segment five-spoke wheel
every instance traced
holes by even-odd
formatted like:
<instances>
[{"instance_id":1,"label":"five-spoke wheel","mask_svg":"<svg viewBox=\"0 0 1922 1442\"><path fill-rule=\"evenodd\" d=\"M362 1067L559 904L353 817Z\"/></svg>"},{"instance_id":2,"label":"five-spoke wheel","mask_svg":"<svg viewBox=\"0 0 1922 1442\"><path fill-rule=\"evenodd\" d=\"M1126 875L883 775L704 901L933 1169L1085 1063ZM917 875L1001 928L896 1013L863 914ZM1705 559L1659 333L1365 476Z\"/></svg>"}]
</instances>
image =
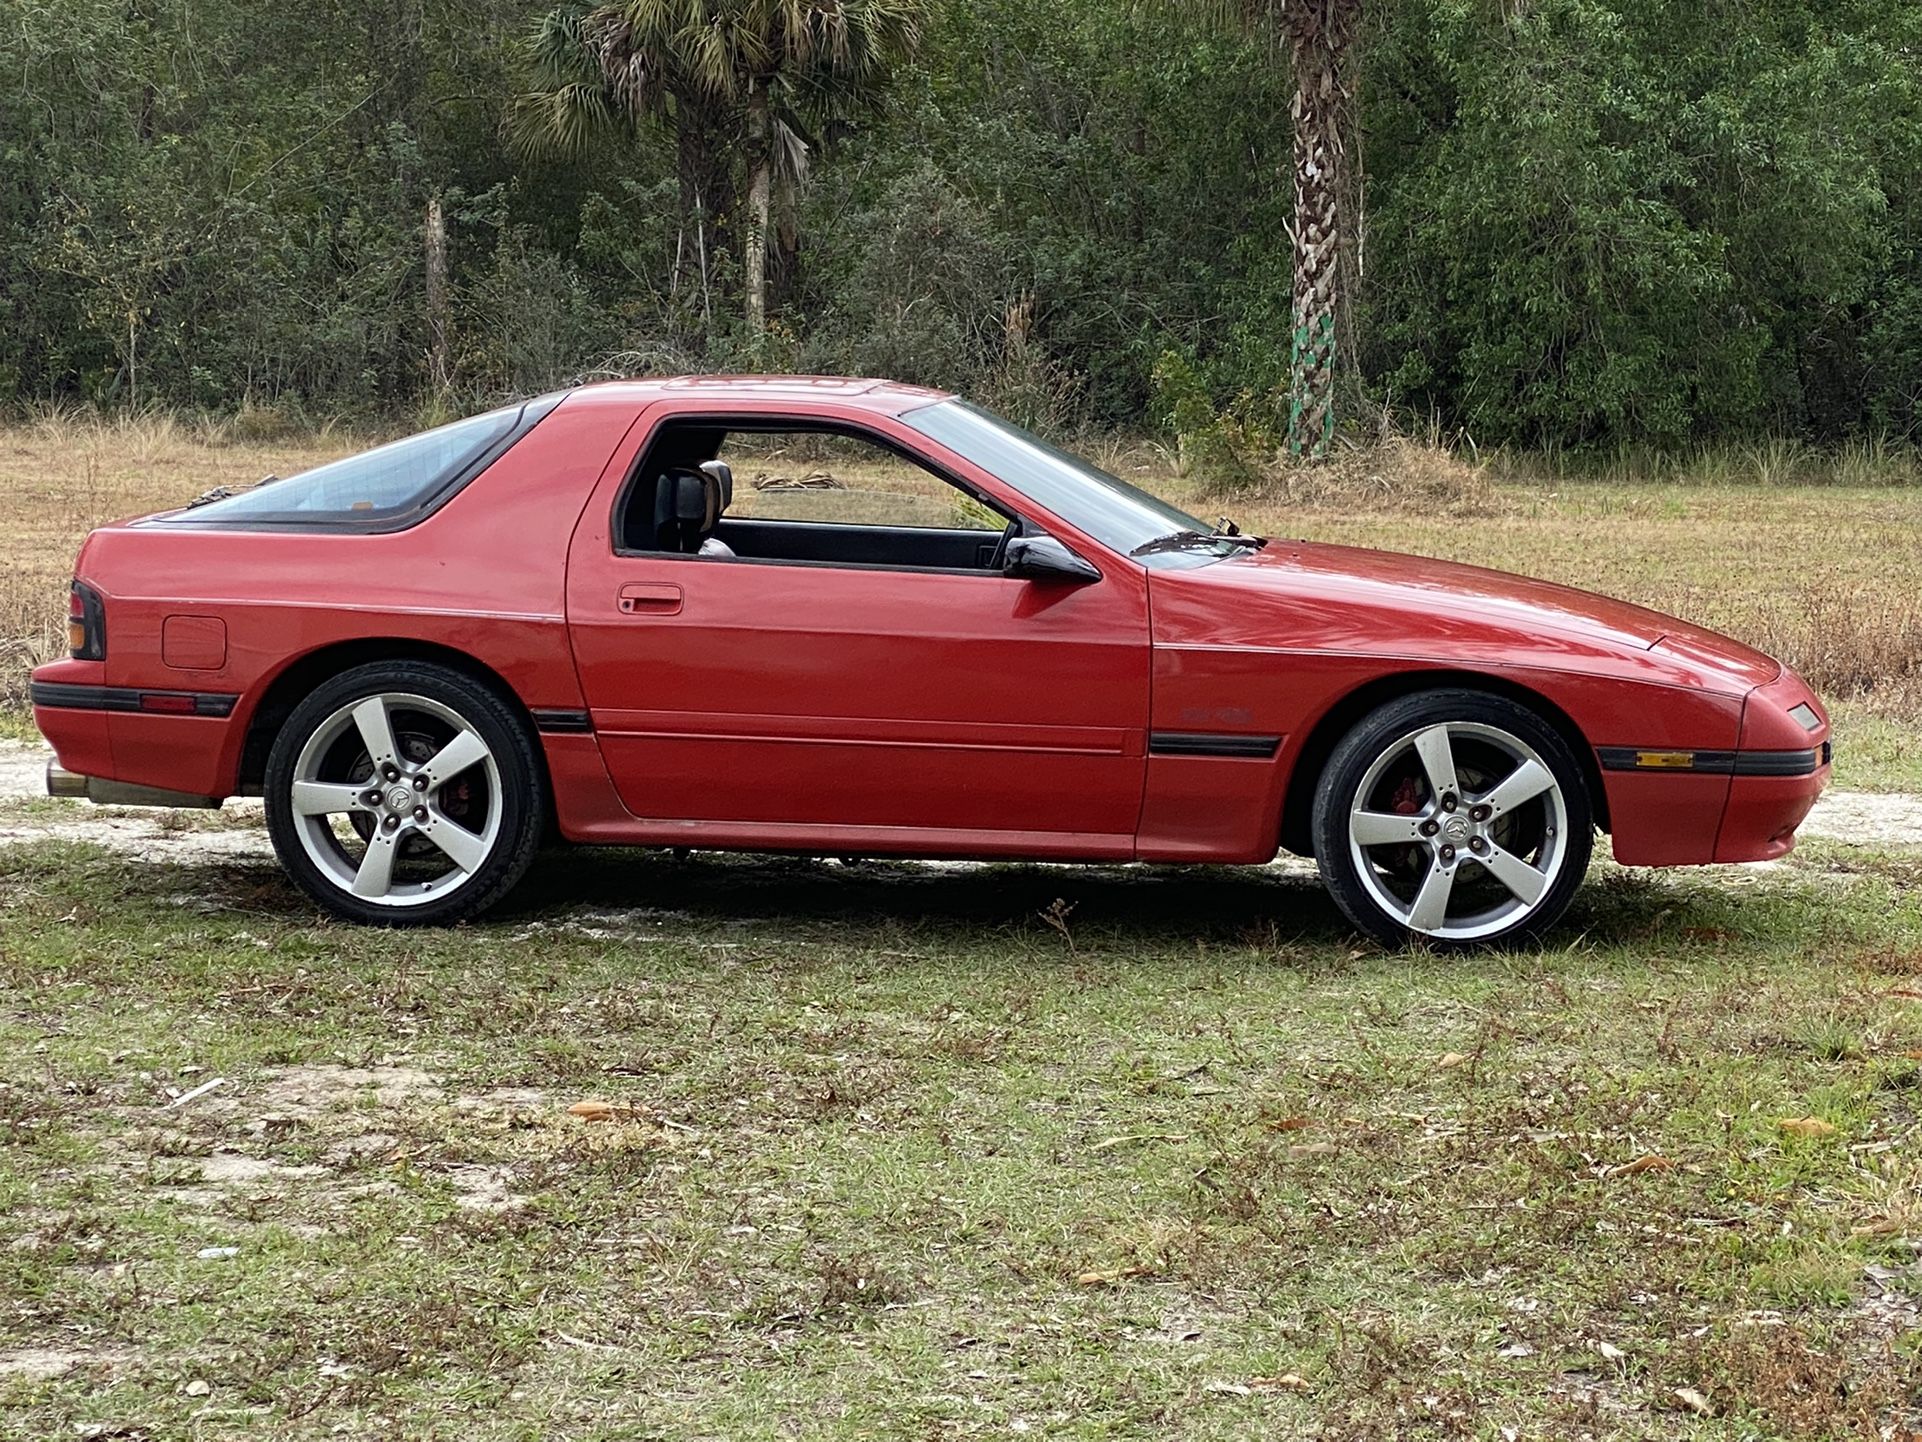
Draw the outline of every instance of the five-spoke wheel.
<instances>
[{"instance_id":1,"label":"five-spoke wheel","mask_svg":"<svg viewBox=\"0 0 1922 1442\"><path fill-rule=\"evenodd\" d=\"M270 757L266 788L270 830L284 865L323 905L346 918L392 922L444 922L472 915L507 890L531 857L540 828L539 770L523 726L494 692L461 673L421 663L391 663L358 668L322 686L287 719Z\"/></svg>"},{"instance_id":2,"label":"five-spoke wheel","mask_svg":"<svg viewBox=\"0 0 1922 1442\"><path fill-rule=\"evenodd\" d=\"M1323 773L1314 808L1316 854L1325 882L1346 914L1361 928L1391 944L1419 937L1440 945L1486 943L1537 935L1561 915L1587 867L1592 839L1591 811L1579 765L1563 738L1536 714L1508 699L1472 691L1436 691L1392 701L1363 720L1337 747Z\"/></svg>"}]
</instances>

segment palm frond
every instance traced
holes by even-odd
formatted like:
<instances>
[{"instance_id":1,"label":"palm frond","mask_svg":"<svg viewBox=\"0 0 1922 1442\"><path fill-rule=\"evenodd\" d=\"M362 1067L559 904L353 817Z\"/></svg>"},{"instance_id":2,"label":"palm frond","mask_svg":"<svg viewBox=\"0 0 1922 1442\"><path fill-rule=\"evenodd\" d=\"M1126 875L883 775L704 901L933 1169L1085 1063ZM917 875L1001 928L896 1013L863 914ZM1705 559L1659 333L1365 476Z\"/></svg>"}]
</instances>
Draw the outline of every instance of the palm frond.
<instances>
[{"instance_id":1,"label":"palm frond","mask_svg":"<svg viewBox=\"0 0 1922 1442\"><path fill-rule=\"evenodd\" d=\"M526 44L526 53L535 72L542 78L554 84L585 78L590 51L585 36L585 28L594 12L587 6L573 5L552 10L540 18Z\"/></svg>"},{"instance_id":2,"label":"palm frond","mask_svg":"<svg viewBox=\"0 0 1922 1442\"><path fill-rule=\"evenodd\" d=\"M508 111L508 137L516 150L527 156L577 155L585 149L596 135L620 130L632 120L616 105L603 85L569 81L546 90L523 93L515 98Z\"/></svg>"}]
</instances>

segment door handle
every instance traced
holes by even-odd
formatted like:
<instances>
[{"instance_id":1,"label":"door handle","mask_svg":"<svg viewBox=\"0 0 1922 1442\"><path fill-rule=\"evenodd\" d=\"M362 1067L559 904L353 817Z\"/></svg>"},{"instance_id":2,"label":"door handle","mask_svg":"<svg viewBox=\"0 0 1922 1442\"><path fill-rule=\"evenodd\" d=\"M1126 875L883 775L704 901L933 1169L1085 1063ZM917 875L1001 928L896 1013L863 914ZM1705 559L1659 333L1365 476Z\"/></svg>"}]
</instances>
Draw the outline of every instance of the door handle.
<instances>
[{"instance_id":1,"label":"door handle","mask_svg":"<svg viewBox=\"0 0 1922 1442\"><path fill-rule=\"evenodd\" d=\"M625 615L676 615L682 610L683 596L681 585L656 583L637 583L622 586L618 593L618 608Z\"/></svg>"}]
</instances>

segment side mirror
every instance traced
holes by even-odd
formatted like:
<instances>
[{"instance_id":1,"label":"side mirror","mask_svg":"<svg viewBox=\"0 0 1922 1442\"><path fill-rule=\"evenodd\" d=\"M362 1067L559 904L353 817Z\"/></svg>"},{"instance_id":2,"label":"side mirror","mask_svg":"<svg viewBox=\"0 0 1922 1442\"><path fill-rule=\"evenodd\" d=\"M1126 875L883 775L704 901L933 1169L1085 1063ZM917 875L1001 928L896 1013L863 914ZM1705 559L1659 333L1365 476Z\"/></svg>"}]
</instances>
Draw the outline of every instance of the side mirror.
<instances>
[{"instance_id":1,"label":"side mirror","mask_svg":"<svg viewBox=\"0 0 1922 1442\"><path fill-rule=\"evenodd\" d=\"M1100 579L1100 572L1092 565L1075 554L1059 541L1049 536L1016 537L1007 545L1003 568L1006 575L1041 582L1081 584Z\"/></svg>"}]
</instances>

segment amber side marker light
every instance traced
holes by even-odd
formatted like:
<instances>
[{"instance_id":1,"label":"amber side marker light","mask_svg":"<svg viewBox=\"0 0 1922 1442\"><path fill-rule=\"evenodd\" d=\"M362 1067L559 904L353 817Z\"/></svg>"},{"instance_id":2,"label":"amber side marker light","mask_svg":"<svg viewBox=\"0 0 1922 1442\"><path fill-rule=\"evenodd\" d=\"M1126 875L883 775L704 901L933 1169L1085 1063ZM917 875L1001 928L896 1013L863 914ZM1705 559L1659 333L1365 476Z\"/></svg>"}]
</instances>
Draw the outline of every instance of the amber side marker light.
<instances>
[{"instance_id":1,"label":"amber side marker light","mask_svg":"<svg viewBox=\"0 0 1922 1442\"><path fill-rule=\"evenodd\" d=\"M1636 769L1692 769L1695 763L1695 753L1687 751L1639 751L1635 753Z\"/></svg>"}]
</instances>

